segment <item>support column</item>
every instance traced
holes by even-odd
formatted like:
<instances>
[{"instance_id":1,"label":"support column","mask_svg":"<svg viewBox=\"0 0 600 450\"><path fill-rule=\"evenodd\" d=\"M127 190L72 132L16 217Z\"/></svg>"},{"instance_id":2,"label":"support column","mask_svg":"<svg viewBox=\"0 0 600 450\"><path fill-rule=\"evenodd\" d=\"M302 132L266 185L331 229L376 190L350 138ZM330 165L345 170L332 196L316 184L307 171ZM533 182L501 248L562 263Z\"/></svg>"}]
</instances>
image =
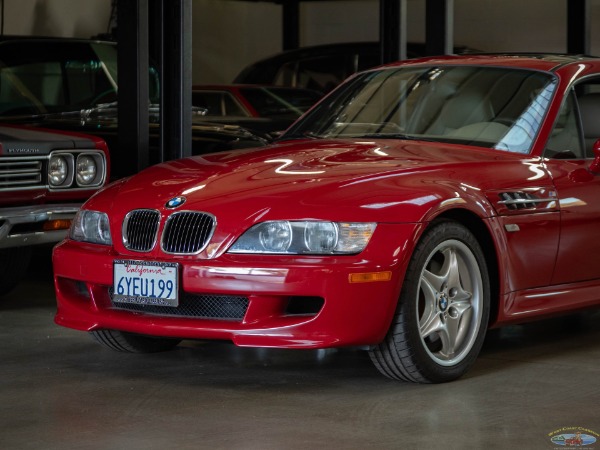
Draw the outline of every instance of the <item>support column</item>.
<instances>
[{"instance_id":1,"label":"support column","mask_svg":"<svg viewBox=\"0 0 600 450\"><path fill-rule=\"evenodd\" d=\"M567 0L567 52L574 54L591 54L591 26L590 5L588 0Z\"/></svg>"},{"instance_id":2,"label":"support column","mask_svg":"<svg viewBox=\"0 0 600 450\"><path fill-rule=\"evenodd\" d=\"M162 145L164 145L163 152L165 159L173 159L190 156L192 152L192 138L191 134L192 120L192 104L191 100L192 82L192 5L191 0L163 0L163 33L160 68L161 74L161 111L160 116Z\"/></svg>"},{"instance_id":3,"label":"support column","mask_svg":"<svg viewBox=\"0 0 600 450\"><path fill-rule=\"evenodd\" d=\"M380 18L379 22L380 32L380 41L381 63L384 64L408 58L407 57L407 35L406 30L407 26L407 0L380 0Z\"/></svg>"},{"instance_id":4,"label":"support column","mask_svg":"<svg viewBox=\"0 0 600 450\"><path fill-rule=\"evenodd\" d=\"M119 102L118 115L118 148L110 148L114 179L133 174L148 166L149 141L148 94L148 71L149 66L148 43L148 0L119 0L117 11L117 21L119 25L117 30L118 46L118 98Z\"/></svg>"},{"instance_id":5,"label":"support column","mask_svg":"<svg viewBox=\"0 0 600 450\"><path fill-rule=\"evenodd\" d=\"M299 27L299 12L300 8L299 4L300 0L286 0L282 2L282 19L283 27L282 31L283 37L283 50L299 49L300 40L299 35L300 34Z\"/></svg>"},{"instance_id":6,"label":"support column","mask_svg":"<svg viewBox=\"0 0 600 450\"><path fill-rule=\"evenodd\" d=\"M454 0L426 0L426 51L427 55L453 54L454 44Z\"/></svg>"}]
</instances>

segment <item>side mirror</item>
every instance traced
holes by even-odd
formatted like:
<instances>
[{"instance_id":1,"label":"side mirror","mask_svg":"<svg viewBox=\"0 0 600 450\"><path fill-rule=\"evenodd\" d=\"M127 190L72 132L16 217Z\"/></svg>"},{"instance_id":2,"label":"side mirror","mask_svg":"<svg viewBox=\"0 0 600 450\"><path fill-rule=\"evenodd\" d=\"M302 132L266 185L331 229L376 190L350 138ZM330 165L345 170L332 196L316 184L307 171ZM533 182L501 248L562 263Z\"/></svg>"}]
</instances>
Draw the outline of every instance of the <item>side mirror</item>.
<instances>
[{"instance_id":1,"label":"side mirror","mask_svg":"<svg viewBox=\"0 0 600 450\"><path fill-rule=\"evenodd\" d=\"M597 140L596 140L593 146L594 159L590 165L589 167L589 171L593 174L598 175L600 175L600 139L599 139Z\"/></svg>"}]
</instances>

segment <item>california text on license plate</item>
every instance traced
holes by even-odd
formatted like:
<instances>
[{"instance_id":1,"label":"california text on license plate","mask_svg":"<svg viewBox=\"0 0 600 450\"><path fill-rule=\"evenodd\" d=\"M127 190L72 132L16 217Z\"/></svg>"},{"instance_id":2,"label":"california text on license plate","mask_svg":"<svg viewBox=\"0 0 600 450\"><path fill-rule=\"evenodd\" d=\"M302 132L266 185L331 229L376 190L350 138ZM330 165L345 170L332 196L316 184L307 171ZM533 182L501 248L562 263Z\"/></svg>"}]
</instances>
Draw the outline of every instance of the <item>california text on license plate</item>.
<instances>
[{"instance_id":1,"label":"california text on license plate","mask_svg":"<svg viewBox=\"0 0 600 450\"><path fill-rule=\"evenodd\" d=\"M178 307L178 264L174 263L143 261L121 260L114 260L114 285L113 302L140 304L145 305L167 306Z\"/></svg>"}]
</instances>

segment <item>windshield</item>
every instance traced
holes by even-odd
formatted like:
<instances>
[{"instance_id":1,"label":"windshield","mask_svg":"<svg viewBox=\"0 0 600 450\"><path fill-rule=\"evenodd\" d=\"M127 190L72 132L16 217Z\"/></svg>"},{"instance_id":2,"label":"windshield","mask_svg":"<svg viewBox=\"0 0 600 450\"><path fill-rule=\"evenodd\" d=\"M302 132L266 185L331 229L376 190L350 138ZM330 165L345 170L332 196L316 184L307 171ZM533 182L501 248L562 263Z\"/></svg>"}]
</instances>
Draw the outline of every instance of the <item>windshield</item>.
<instances>
[{"instance_id":1,"label":"windshield","mask_svg":"<svg viewBox=\"0 0 600 450\"><path fill-rule=\"evenodd\" d=\"M117 46L109 43L77 41L79 42L7 41L0 44L0 115L7 116L30 114L42 114L73 111L90 108L102 103L110 103L117 100ZM158 96L158 77L155 70L150 70L150 98Z\"/></svg>"},{"instance_id":2,"label":"windshield","mask_svg":"<svg viewBox=\"0 0 600 450\"><path fill-rule=\"evenodd\" d=\"M518 69L474 66L405 66L400 68L390 68L364 73L344 85L283 135L282 139L306 136L321 138L391 138L414 139L464 144L528 154L541 124L557 83L555 78L547 73Z\"/></svg>"}]
</instances>

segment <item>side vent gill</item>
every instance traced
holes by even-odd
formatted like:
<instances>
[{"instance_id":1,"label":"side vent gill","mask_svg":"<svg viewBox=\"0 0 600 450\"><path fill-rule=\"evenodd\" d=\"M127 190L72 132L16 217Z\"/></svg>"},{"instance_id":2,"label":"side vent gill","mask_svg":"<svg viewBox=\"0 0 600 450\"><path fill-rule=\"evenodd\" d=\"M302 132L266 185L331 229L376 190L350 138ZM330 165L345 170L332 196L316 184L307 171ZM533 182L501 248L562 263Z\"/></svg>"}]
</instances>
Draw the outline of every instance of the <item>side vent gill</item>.
<instances>
[{"instance_id":1,"label":"side vent gill","mask_svg":"<svg viewBox=\"0 0 600 450\"><path fill-rule=\"evenodd\" d=\"M542 202L546 203L550 201L549 199L541 199L534 195L530 193L524 192L504 192L499 194L500 199L499 204L503 204L510 210L516 210L523 209L536 208L538 204Z\"/></svg>"},{"instance_id":2,"label":"side vent gill","mask_svg":"<svg viewBox=\"0 0 600 450\"><path fill-rule=\"evenodd\" d=\"M558 198L555 190L544 188L524 188L524 189L505 191L488 191L486 195L488 199L493 205L499 215L525 214L539 212L544 212L557 211L559 207L558 204Z\"/></svg>"}]
</instances>

